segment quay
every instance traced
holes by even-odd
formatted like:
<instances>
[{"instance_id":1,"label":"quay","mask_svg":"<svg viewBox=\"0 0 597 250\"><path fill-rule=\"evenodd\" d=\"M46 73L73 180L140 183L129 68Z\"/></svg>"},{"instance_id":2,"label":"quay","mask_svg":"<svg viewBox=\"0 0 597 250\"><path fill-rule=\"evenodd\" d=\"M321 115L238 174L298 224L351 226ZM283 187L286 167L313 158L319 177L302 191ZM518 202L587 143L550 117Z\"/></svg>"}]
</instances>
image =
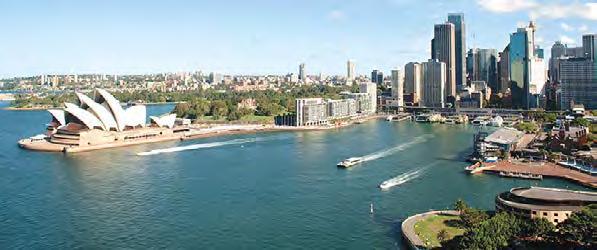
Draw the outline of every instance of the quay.
<instances>
[{"instance_id":1,"label":"quay","mask_svg":"<svg viewBox=\"0 0 597 250\"><path fill-rule=\"evenodd\" d=\"M507 177L537 179L545 177L557 178L569 180L593 188L597 188L597 177L575 170L563 167L551 162L520 163L504 161L493 163L483 163L487 166L480 171Z\"/></svg>"}]
</instances>

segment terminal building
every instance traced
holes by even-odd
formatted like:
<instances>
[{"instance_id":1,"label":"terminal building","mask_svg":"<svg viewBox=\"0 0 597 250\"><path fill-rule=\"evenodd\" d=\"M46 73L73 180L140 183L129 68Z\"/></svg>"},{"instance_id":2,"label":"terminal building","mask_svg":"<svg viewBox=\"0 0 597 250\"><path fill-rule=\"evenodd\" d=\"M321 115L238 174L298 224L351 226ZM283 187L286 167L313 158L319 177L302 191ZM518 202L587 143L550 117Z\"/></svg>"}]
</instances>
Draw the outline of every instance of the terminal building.
<instances>
[{"instance_id":1,"label":"terminal building","mask_svg":"<svg viewBox=\"0 0 597 250\"><path fill-rule=\"evenodd\" d=\"M544 218L556 225L565 220L574 212L580 211L583 206L597 204L597 192L591 192L575 191L562 189L535 187L527 187L523 188L514 188L507 192L502 193L496 196L495 200L496 212L504 211L514 213L531 218Z\"/></svg>"}]
</instances>

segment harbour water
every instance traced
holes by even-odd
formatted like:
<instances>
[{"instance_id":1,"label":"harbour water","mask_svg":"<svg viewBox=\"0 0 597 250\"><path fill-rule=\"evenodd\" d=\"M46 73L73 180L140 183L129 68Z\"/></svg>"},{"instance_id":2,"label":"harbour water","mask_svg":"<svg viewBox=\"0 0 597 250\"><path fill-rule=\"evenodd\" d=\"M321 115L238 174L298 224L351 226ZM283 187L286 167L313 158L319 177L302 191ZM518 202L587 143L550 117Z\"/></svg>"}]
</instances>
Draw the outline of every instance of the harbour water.
<instances>
[{"instance_id":1,"label":"harbour water","mask_svg":"<svg viewBox=\"0 0 597 250\"><path fill-rule=\"evenodd\" d=\"M362 249L379 248L403 248L399 223L409 215L434 209L446 209L459 197L478 208L493 209L495 195L512 187L535 185L585 190L581 186L561 180L534 181L502 178L486 175L468 176L462 170L467 164L461 160L470 152L475 127L463 125L419 124L411 122L372 121L338 130L249 134L133 146L74 154L44 153L21 150L16 145L17 139L42 132L50 116L43 111L0 111L3 122L0 131L0 248L176 248L213 249L245 248L254 249L313 248L321 249L340 248ZM336 163L351 156L364 156L366 161L349 169L337 169ZM386 190L379 190L378 184L396 177L396 185ZM149 113L158 114L167 111L171 106L149 106ZM370 213L370 203L374 203L374 214Z\"/></svg>"}]
</instances>

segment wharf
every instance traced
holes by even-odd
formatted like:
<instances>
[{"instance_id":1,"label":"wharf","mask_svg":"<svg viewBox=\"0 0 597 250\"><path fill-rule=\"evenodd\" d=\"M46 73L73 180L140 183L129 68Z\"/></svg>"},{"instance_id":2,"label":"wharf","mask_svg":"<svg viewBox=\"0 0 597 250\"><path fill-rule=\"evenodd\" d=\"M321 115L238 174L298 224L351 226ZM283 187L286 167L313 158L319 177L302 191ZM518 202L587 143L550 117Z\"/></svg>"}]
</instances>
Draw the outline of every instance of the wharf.
<instances>
[{"instance_id":1,"label":"wharf","mask_svg":"<svg viewBox=\"0 0 597 250\"><path fill-rule=\"evenodd\" d=\"M505 161L494 163L485 163L488 167L482 170L484 172L493 173L502 176L520 178L526 178L527 176L536 177L540 176L545 177L559 178L569 180L593 188L597 188L597 177L575 170L563 167L551 162L527 163L521 163Z\"/></svg>"}]
</instances>

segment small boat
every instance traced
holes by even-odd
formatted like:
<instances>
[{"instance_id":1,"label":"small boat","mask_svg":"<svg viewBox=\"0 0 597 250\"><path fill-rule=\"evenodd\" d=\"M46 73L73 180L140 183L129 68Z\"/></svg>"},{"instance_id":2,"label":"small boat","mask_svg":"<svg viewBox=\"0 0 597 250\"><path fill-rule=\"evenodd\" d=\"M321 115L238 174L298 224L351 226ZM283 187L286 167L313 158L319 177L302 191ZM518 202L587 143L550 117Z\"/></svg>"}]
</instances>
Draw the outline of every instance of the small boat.
<instances>
[{"instance_id":1,"label":"small boat","mask_svg":"<svg viewBox=\"0 0 597 250\"><path fill-rule=\"evenodd\" d=\"M428 114L420 114L416 116L415 119L416 122L421 122L426 123L430 122L430 115Z\"/></svg>"},{"instance_id":2,"label":"small boat","mask_svg":"<svg viewBox=\"0 0 597 250\"><path fill-rule=\"evenodd\" d=\"M485 126L489 124L490 122L490 118L482 116L479 116L471 122L473 125L480 126Z\"/></svg>"},{"instance_id":3,"label":"small boat","mask_svg":"<svg viewBox=\"0 0 597 250\"><path fill-rule=\"evenodd\" d=\"M386 118L387 121L391 121L395 118L391 115L390 115Z\"/></svg>"},{"instance_id":4,"label":"small boat","mask_svg":"<svg viewBox=\"0 0 597 250\"><path fill-rule=\"evenodd\" d=\"M391 178L391 180L387 180L381 183L379 186L380 189L385 190L391 188L393 185L394 187L394 182Z\"/></svg>"},{"instance_id":5,"label":"small boat","mask_svg":"<svg viewBox=\"0 0 597 250\"><path fill-rule=\"evenodd\" d=\"M362 158L360 157L352 157L347 159L343 161L342 161L337 164L338 167L348 168L361 162L362 160Z\"/></svg>"}]
</instances>

